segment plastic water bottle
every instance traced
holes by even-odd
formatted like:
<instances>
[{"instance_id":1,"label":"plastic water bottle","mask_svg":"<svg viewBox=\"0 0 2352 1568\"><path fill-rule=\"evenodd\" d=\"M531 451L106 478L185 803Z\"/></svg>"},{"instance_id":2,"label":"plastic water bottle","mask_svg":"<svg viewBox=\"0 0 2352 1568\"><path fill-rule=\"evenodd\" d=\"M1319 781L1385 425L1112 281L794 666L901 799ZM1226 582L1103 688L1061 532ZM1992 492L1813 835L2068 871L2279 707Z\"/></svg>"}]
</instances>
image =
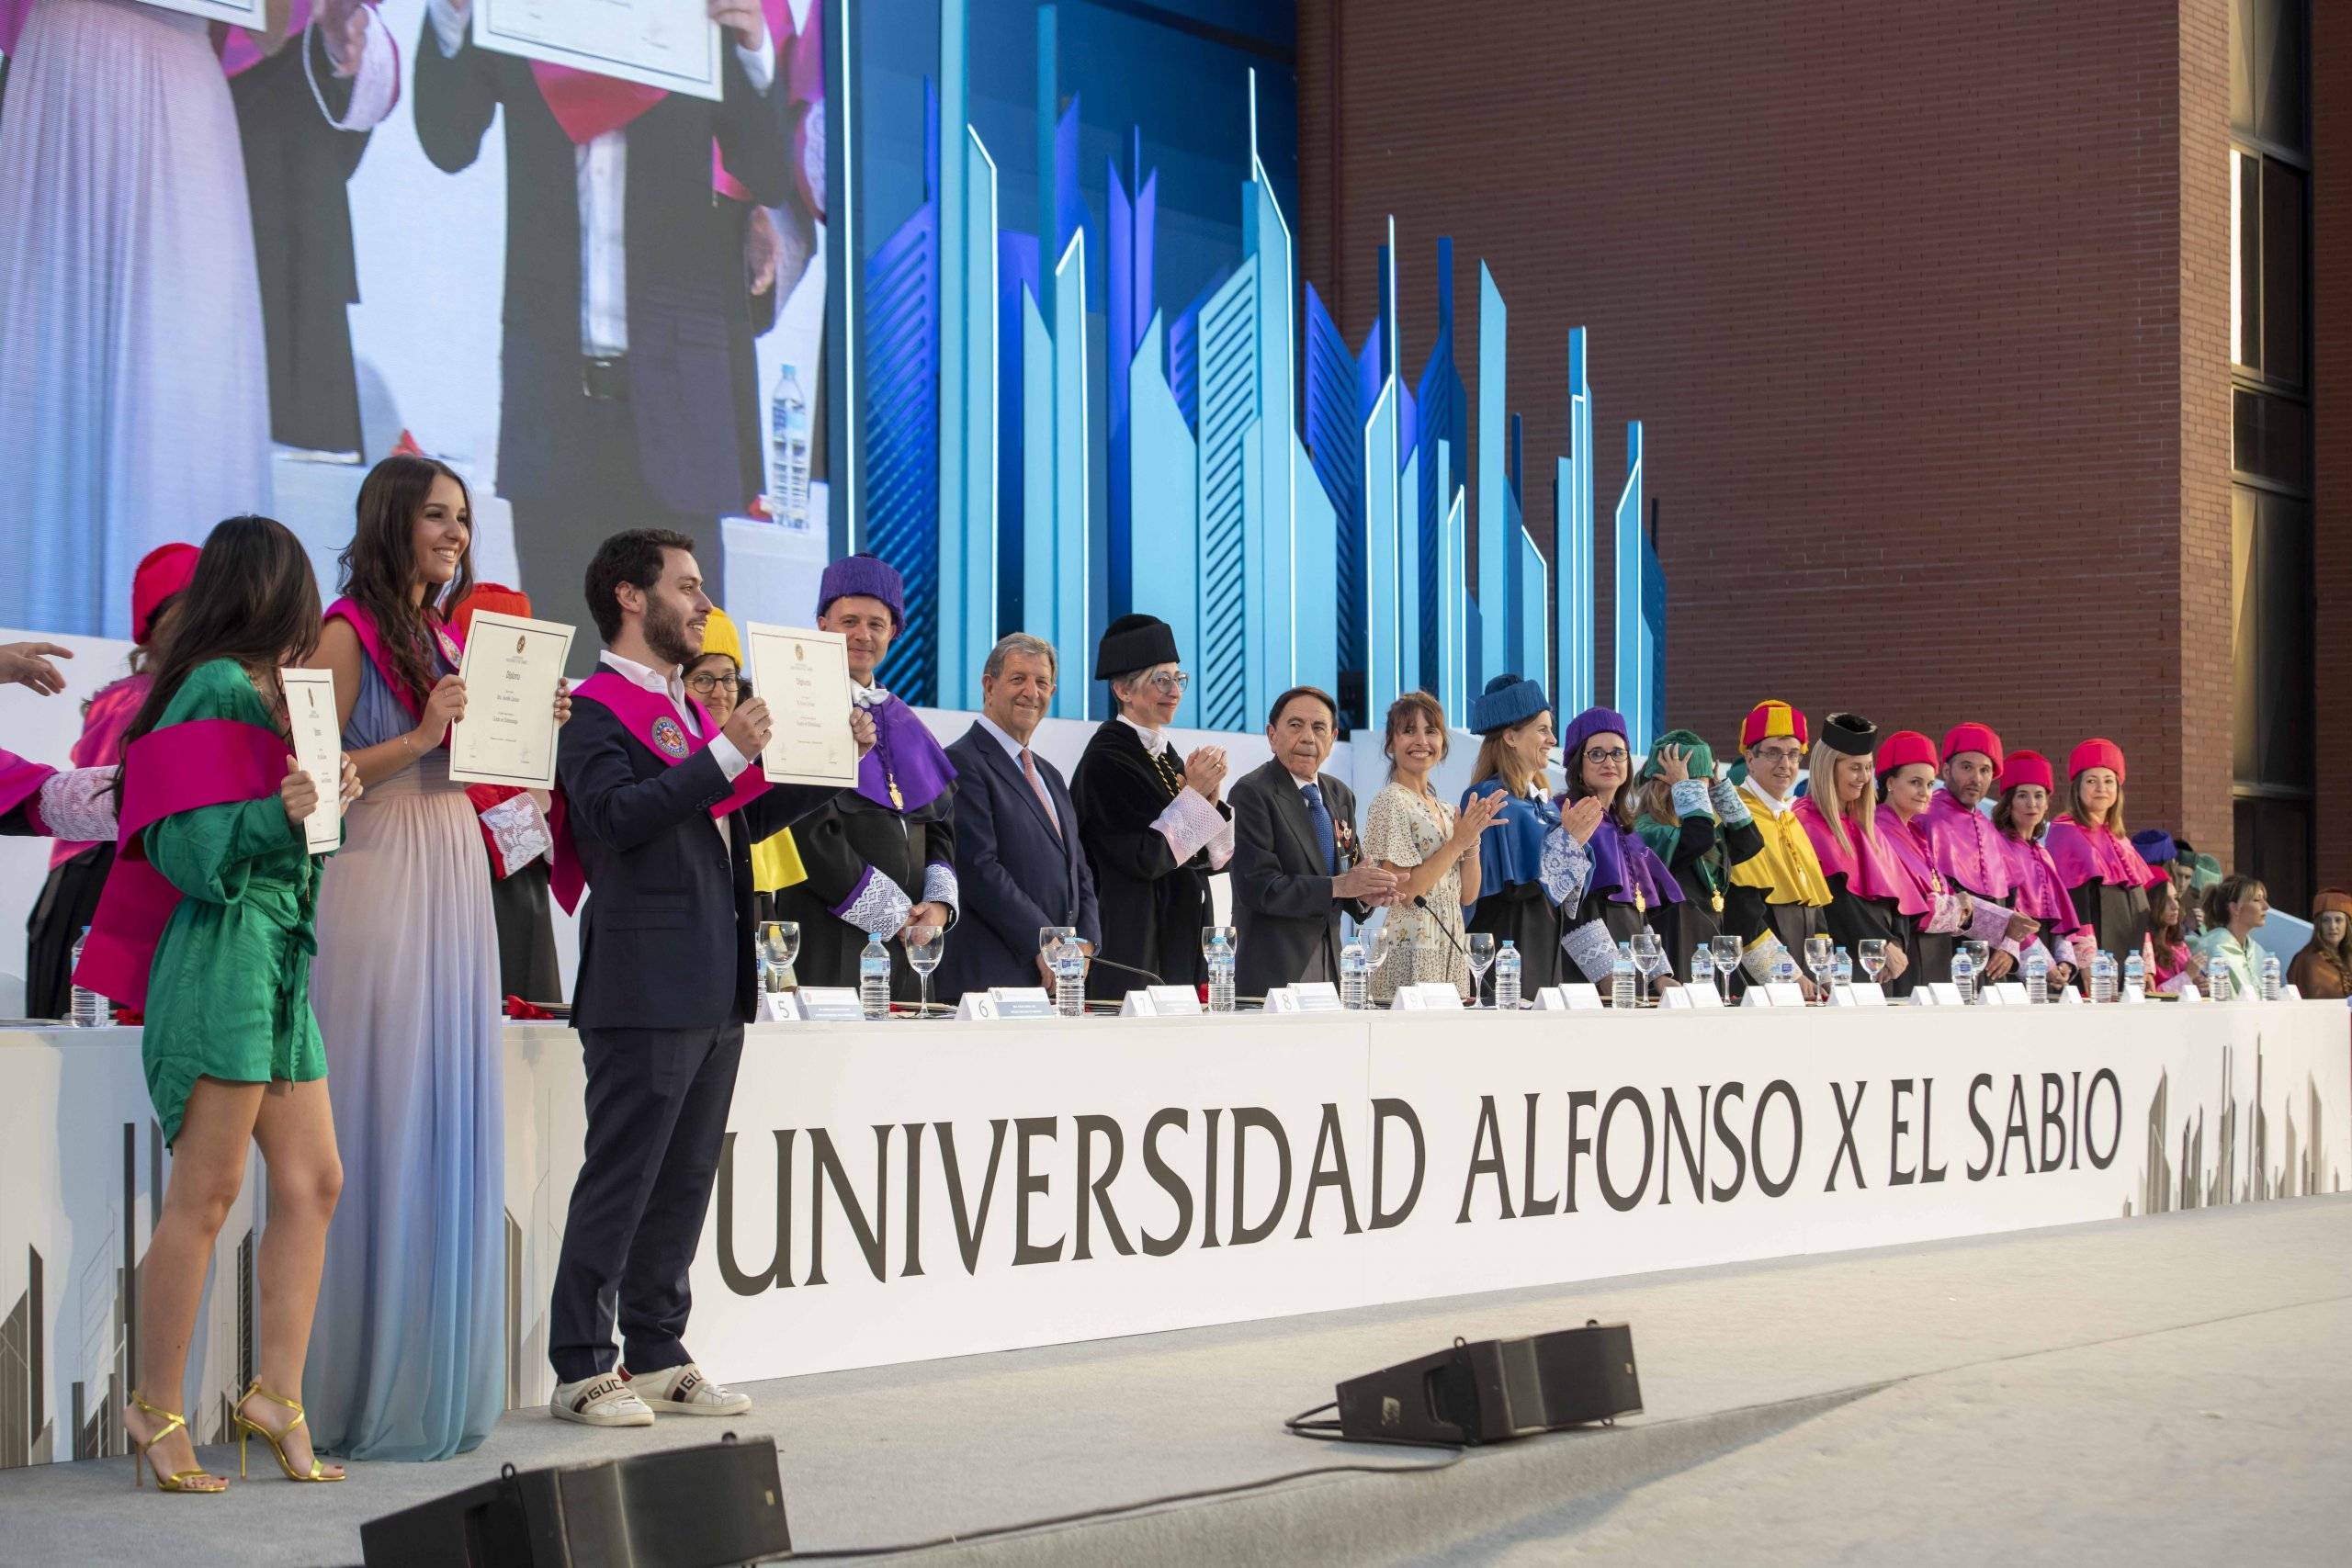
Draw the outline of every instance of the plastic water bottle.
<instances>
[{"instance_id":1,"label":"plastic water bottle","mask_svg":"<svg viewBox=\"0 0 2352 1568\"><path fill-rule=\"evenodd\" d=\"M2038 945L2028 951L2023 962L2023 982L2029 1004L2043 1004L2049 1000L2048 976L2049 964L2042 948Z\"/></svg>"},{"instance_id":2,"label":"plastic water bottle","mask_svg":"<svg viewBox=\"0 0 2352 1568\"><path fill-rule=\"evenodd\" d=\"M1057 1014L1064 1018L1083 1018L1085 1010L1083 951L1078 942L1065 940L1054 945L1052 963L1055 983L1054 1001Z\"/></svg>"},{"instance_id":3,"label":"plastic water bottle","mask_svg":"<svg viewBox=\"0 0 2352 1568\"><path fill-rule=\"evenodd\" d=\"M1952 982L1962 1004L1970 1004L1975 1002L1975 974L1973 960L1964 944L1955 948L1951 965Z\"/></svg>"},{"instance_id":4,"label":"plastic water bottle","mask_svg":"<svg viewBox=\"0 0 2352 1568\"><path fill-rule=\"evenodd\" d=\"M106 998L77 984L72 987L70 1000L70 1023L75 1027L107 1027L111 1021ZM77 971L90 930L85 925L74 944L71 958L73 968Z\"/></svg>"},{"instance_id":5,"label":"plastic water bottle","mask_svg":"<svg viewBox=\"0 0 2352 1568\"><path fill-rule=\"evenodd\" d=\"M2260 975L2262 1000L2276 1001L2281 998L2281 971L2279 962L2275 955L2266 953L2261 967Z\"/></svg>"},{"instance_id":6,"label":"plastic water bottle","mask_svg":"<svg viewBox=\"0 0 2352 1568\"><path fill-rule=\"evenodd\" d=\"M1502 939L1494 965L1494 1005L1498 1010L1517 1010L1521 1004L1521 960L1512 939Z\"/></svg>"},{"instance_id":7,"label":"plastic water bottle","mask_svg":"<svg viewBox=\"0 0 2352 1568\"><path fill-rule=\"evenodd\" d=\"M2233 984L2230 970L2217 958L2208 965L2208 992L2211 1001L2227 1002L2233 999Z\"/></svg>"},{"instance_id":8,"label":"plastic water bottle","mask_svg":"<svg viewBox=\"0 0 2352 1568\"><path fill-rule=\"evenodd\" d=\"M2124 997L2128 998L2144 998L2146 976L2145 965L2142 953L2136 949L2130 952L2125 958L2122 973Z\"/></svg>"},{"instance_id":9,"label":"plastic water bottle","mask_svg":"<svg viewBox=\"0 0 2352 1568\"><path fill-rule=\"evenodd\" d=\"M1689 972L1689 982L1694 986L1712 986L1713 982L1713 962L1709 945L1702 942L1694 947Z\"/></svg>"},{"instance_id":10,"label":"plastic water bottle","mask_svg":"<svg viewBox=\"0 0 2352 1568\"><path fill-rule=\"evenodd\" d=\"M1340 954L1341 993L1342 1007L1348 1010L1364 1010L1368 1006L1369 957L1362 942L1352 942L1343 947Z\"/></svg>"},{"instance_id":11,"label":"plastic water bottle","mask_svg":"<svg viewBox=\"0 0 2352 1568\"><path fill-rule=\"evenodd\" d=\"M1770 971L1770 983L1774 985L1793 984L1797 983L1797 965L1793 956L1783 949L1772 964Z\"/></svg>"},{"instance_id":12,"label":"plastic water bottle","mask_svg":"<svg viewBox=\"0 0 2352 1568\"><path fill-rule=\"evenodd\" d=\"M1636 967L1633 959L1629 941L1618 943L1618 952L1612 964L1611 975L1611 1006L1621 1009L1633 1009L1636 1004Z\"/></svg>"},{"instance_id":13,"label":"plastic water bottle","mask_svg":"<svg viewBox=\"0 0 2352 1568\"><path fill-rule=\"evenodd\" d=\"M1833 982L1837 987L1850 988L1854 981L1855 969L1854 963L1848 949L1842 945L1836 948L1833 967Z\"/></svg>"},{"instance_id":14,"label":"plastic water bottle","mask_svg":"<svg viewBox=\"0 0 2352 1568\"><path fill-rule=\"evenodd\" d=\"M770 511L776 520L788 527L804 531L808 527L811 412L794 365L782 366L772 399L769 465Z\"/></svg>"},{"instance_id":15,"label":"plastic water bottle","mask_svg":"<svg viewBox=\"0 0 2352 1568\"><path fill-rule=\"evenodd\" d=\"M865 1017L869 1020L886 1019L889 1013L891 995L891 965L888 953L880 933L869 933L869 941L862 952L859 965L861 1003Z\"/></svg>"},{"instance_id":16,"label":"plastic water bottle","mask_svg":"<svg viewBox=\"0 0 2352 1568\"><path fill-rule=\"evenodd\" d=\"M2094 1003L2109 1003L2116 1000L2117 967L2113 955L2102 949L2095 953L2092 965L2091 999Z\"/></svg>"},{"instance_id":17,"label":"plastic water bottle","mask_svg":"<svg viewBox=\"0 0 2352 1568\"><path fill-rule=\"evenodd\" d=\"M1236 1010L1235 985L1235 955L1229 943L1220 937L1214 944L1208 959L1209 1011L1213 1013L1233 1013Z\"/></svg>"}]
</instances>

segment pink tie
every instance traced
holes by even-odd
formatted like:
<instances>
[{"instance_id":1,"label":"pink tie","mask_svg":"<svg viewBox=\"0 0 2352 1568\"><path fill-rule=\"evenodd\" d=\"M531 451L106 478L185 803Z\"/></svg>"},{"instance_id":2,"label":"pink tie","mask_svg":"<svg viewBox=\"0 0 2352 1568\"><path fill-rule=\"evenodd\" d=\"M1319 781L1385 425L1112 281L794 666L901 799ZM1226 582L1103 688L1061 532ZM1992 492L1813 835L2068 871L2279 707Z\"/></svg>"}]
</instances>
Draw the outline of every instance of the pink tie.
<instances>
[{"instance_id":1,"label":"pink tie","mask_svg":"<svg viewBox=\"0 0 2352 1568\"><path fill-rule=\"evenodd\" d=\"M1058 839L1062 832L1052 803L1035 767L1031 751L1024 746L1020 752L1020 760L1024 776L1037 797Z\"/></svg>"}]
</instances>

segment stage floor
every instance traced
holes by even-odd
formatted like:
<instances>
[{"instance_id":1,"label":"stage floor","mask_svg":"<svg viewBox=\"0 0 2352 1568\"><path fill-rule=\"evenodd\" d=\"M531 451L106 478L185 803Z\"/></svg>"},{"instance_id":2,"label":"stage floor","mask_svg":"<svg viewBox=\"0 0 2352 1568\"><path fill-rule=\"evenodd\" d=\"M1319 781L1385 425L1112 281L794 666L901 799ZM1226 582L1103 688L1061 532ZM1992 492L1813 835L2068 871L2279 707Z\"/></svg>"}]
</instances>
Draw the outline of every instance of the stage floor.
<instances>
[{"instance_id":1,"label":"stage floor","mask_svg":"<svg viewBox=\"0 0 2352 1568\"><path fill-rule=\"evenodd\" d=\"M1411 1467L1441 1457L1421 1450L1309 1443L1283 1434L1282 1417L1329 1398L1333 1381L1467 1337L1528 1333L1597 1318L1632 1322L1648 1410L1618 1427L1485 1449L1439 1475L1336 1475L940 1550L926 1556L985 1562L2342 1562L2352 1529L2352 1196L2330 1196L1369 1309L767 1382L738 1432L773 1434L782 1450L794 1538L804 1552L886 1546L1348 1461ZM13 1564L356 1562L360 1521L516 1467L574 1462L718 1438L726 1424L670 1418L650 1432L595 1433L530 1412L510 1415L481 1450L438 1466L360 1465L344 1485L308 1489L265 1478L205 1499L132 1494L128 1459L0 1472L0 1561Z\"/></svg>"}]
</instances>

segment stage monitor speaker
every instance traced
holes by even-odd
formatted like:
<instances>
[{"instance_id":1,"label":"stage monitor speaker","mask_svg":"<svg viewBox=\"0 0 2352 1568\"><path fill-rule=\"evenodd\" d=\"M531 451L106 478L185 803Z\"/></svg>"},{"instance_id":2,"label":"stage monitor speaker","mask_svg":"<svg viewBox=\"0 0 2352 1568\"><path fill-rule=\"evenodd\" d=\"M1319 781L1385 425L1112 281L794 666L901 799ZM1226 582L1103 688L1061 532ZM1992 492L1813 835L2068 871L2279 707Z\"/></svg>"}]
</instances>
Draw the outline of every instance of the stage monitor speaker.
<instances>
[{"instance_id":1,"label":"stage monitor speaker","mask_svg":"<svg viewBox=\"0 0 2352 1568\"><path fill-rule=\"evenodd\" d=\"M1450 1348L1342 1382L1337 1388L1339 1433L1348 1439L1436 1444L1480 1445L1640 1412L1641 1398L1629 1325L1593 1325L1526 1337L1456 1343Z\"/></svg>"},{"instance_id":2,"label":"stage monitor speaker","mask_svg":"<svg viewBox=\"0 0 2352 1568\"><path fill-rule=\"evenodd\" d=\"M720 1443L653 1451L630 1459L522 1472L507 1467L500 1478L366 1523L361 1531L366 1568L719 1568L788 1555L790 1544L776 1451L773 1439L730 1440Z\"/></svg>"}]
</instances>

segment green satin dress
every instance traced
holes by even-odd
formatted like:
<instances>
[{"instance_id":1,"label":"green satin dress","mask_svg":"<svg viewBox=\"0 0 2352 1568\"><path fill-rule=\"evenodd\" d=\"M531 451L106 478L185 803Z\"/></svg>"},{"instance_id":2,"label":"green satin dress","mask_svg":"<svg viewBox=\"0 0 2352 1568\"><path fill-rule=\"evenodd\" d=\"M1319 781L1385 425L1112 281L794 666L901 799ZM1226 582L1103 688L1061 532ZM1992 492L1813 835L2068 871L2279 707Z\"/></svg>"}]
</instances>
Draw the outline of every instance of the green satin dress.
<instances>
[{"instance_id":1,"label":"green satin dress","mask_svg":"<svg viewBox=\"0 0 2352 1568\"><path fill-rule=\"evenodd\" d=\"M319 859L306 852L304 838L273 795L175 813L147 827L142 839L149 863L184 894L157 945L151 972L142 1041L145 1074L167 1144L175 1140L189 1091L199 1077L232 1082L311 1081L326 1077L326 1061L308 996ZM195 720L227 719L280 728L240 665L219 659L193 670L171 702L157 728Z\"/></svg>"}]
</instances>

